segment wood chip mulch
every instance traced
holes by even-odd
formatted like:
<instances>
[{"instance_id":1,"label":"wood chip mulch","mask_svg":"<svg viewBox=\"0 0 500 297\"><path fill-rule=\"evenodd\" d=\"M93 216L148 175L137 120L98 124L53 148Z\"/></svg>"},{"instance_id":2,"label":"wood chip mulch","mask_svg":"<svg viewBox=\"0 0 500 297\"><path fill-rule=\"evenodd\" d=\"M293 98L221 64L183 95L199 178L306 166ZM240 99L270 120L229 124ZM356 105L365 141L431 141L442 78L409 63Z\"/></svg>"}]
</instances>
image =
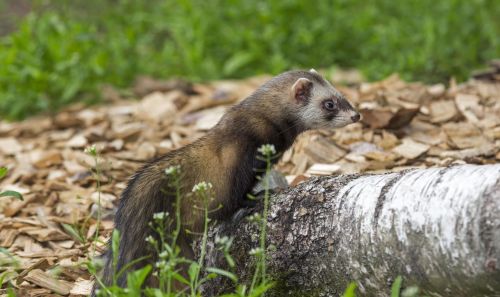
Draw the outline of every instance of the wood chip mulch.
<instances>
[{"instance_id":1,"label":"wood chip mulch","mask_svg":"<svg viewBox=\"0 0 500 297\"><path fill-rule=\"evenodd\" d=\"M0 295L6 293L7 282L17 290L19 296L38 296L57 295L82 296L90 293L91 279L84 265L92 251L91 242L97 228L95 217L98 197L95 174L95 159L84 152L85 147L95 144L102 156L99 160L101 175L101 201L104 219L100 226L100 239L105 242L113 227L112 219L114 206L129 177L144 161L185 145L201 136L216 123L227 108L247 96L269 77L256 77L239 81L221 81L205 84L192 84L179 80L159 81L148 78L139 79L131 92L137 100L123 100L124 95L109 88L104 92L108 102L102 105L91 107L75 105L53 116L42 116L15 123L0 121L0 165L9 168L9 173L0 183L0 190L15 190L23 194L24 201L0 196L0 244L12 257L0 252L0 274L9 271L0 290ZM300 136L292 148L284 154L278 169L285 173L290 184L295 185L314 175L392 171L415 167L443 166L466 163L482 164L499 163L500 157L500 67L458 86L452 80L447 88L444 84L429 85L405 82L395 75L376 83L360 83L349 87L337 85L362 113L364 121L338 130L326 131L312 131Z\"/></svg>"}]
</instances>

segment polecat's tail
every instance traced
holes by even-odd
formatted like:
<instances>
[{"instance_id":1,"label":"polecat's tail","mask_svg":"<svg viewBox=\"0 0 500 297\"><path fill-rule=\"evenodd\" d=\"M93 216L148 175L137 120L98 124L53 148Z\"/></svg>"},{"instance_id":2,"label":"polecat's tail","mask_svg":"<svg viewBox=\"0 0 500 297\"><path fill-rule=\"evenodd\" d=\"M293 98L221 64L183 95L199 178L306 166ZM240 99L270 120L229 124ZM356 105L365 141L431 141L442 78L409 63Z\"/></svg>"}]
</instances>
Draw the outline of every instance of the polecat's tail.
<instances>
[{"instance_id":1,"label":"polecat's tail","mask_svg":"<svg viewBox=\"0 0 500 297\"><path fill-rule=\"evenodd\" d=\"M105 286L109 286L116 285L120 287L127 287L127 272L141 268L148 264L154 265L158 256L152 245L146 242L146 238L150 235L157 239L159 235L155 233L149 224L153 219L154 213L165 212L170 212L174 200L166 194L164 189L165 179L160 172L155 173L152 169L144 167L143 170L139 170L130 181L127 187L122 194L117 212L115 218L115 230L119 231L120 241L119 239L118 255L113 255L112 242L110 239L105 257L105 263L100 280ZM150 286L154 286L157 282L151 274L146 281L145 285ZM99 283L95 282L92 292L92 296L96 296L96 291L99 287ZM169 235L172 231L168 226L163 232Z\"/></svg>"}]
</instances>

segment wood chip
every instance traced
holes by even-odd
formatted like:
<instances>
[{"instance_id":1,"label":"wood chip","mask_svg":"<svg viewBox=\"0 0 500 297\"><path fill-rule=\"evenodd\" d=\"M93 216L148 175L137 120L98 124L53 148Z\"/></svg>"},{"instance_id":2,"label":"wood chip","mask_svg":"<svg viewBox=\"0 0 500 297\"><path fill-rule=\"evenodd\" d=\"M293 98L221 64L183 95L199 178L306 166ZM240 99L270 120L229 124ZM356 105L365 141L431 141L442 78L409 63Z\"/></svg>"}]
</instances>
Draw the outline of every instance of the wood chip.
<instances>
[{"instance_id":1,"label":"wood chip","mask_svg":"<svg viewBox=\"0 0 500 297\"><path fill-rule=\"evenodd\" d=\"M454 151L447 151L440 153L441 157L445 158L449 158L450 157L456 159L462 160L476 157L480 156L484 156L489 157L494 155L495 151L495 146L492 144L487 144L482 146L466 149Z\"/></svg>"},{"instance_id":2,"label":"wood chip","mask_svg":"<svg viewBox=\"0 0 500 297\"><path fill-rule=\"evenodd\" d=\"M395 160L396 158L396 156L392 153L381 151L372 151L362 154L369 160L374 160L384 162L390 162Z\"/></svg>"},{"instance_id":3,"label":"wood chip","mask_svg":"<svg viewBox=\"0 0 500 297\"><path fill-rule=\"evenodd\" d=\"M36 168L42 169L61 164L63 159L62 158L61 152L53 150L51 151L35 151L31 153L31 156L33 164Z\"/></svg>"},{"instance_id":4,"label":"wood chip","mask_svg":"<svg viewBox=\"0 0 500 297\"><path fill-rule=\"evenodd\" d=\"M489 144L489 142L481 132L479 128L470 123L464 122L458 123L448 123L443 126L445 132L448 136L450 140L453 145L460 149L484 146Z\"/></svg>"},{"instance_id":5,"label":"wood chip","mask_svg":"<svg viewBox=\"0 0 500 297\"><path fill-rule=\"evenodd\" d=\"M464 94L458 94L455 98L455 102L458 108L462 114L469 122L473 123L477 123L484 115L483 107L479 105L480 100L478 96L474 95Z\"/></svg>"},{"instance_id":6,"label":"wood chip","mask_svg":"<svg viewBox=\"0 0 500 297\"><path fill-rule=\"evenodd\" d=\"M339 148L334 142L318 135L312 135L307 142L303 149L304 153L308 156L311 161L317 163L332 163L343 157L346 153L343 149Z\"/></svg>"},{"instance_id":7,"label":"wood chip","mask_svg":"<svg viewBox=\"0 0 500 297\"><path fill-rule=\"evenodd\" d=\"M383 130L382 133L382 137L380 141L376 143L376 145L384 149L390 149L394 147L398 144L399 144L399 140L394 134L389 132L385 130Z\"/></svg>"},{"instance_id":8,"label":"wood chip","mask_svg":"<svg viewBox=\"0 0 500 297\"><path fill-rule=\"evenodd\" d=\"M118 125L113 126L114 137L127 141L129 141L133 139L139 135L146 127L144 124L140 123L128 123L130 124Z\"/></svg>"},{"instance_id":9,"label":"wood chip","mask_svg":"<svg viewBox=\"0 0 500 297\"><path fill-rule=\"evenodd\" d=\"M306 174L313 175L331 175L335 173L340 173L341 167L340 165L334 164L323 164L317 163L312 166L307 170Z\"/></svg>"},{"instance_id":10,"label":"wood chip","mask_svg":"<svg viewBox=\"0 0 500 297\"><path fill-rule=\"evenodd\" d=\"M66 146L74 148L84 148L86 145L87 147L88 142L87 138L83 135L81 134L80 134L73 136L66 144Z\"/></svg>"},{"instance_id":11,"label":"wood chip","mask_svg":"<svg viewBox=\"0 0 500 297\"><path fill-rule=\"evenodd\" d=\"M14 155L22 151L23 147L22 146L15 138L11 137L6 137L8 138L0 138L0 150L3 154L7 154Z\"/></svg>"},{"instance_id":12,"label":"wood chip","mask_svg":"<svg viewBox=\"0 0 500 297\"><path fill-rule=\"evenodd\" d=\"M79 280L78 278L74 285L71 289L69 294L76 295L82 295L86 296L90 295L92 289L93 283L93 281L88 280L80 278Z\"/></svg>"},{"instance_id":13,"label":"wood chip","mask_svg":"<svg viewBox=\"0 0 500 297\"><path fill-rule=\"evenodd\" d=\"M404 127L409 124L412 120L417 114L419 110L418 106L415 108L400 108L392 117L386 126L384 126L385 128L392 129L398 129Z\"/></svg>"},{"instance_id":14,"label":"wood chip","mask_svg":"<svg viewBox=\"0 0 500 297\"><path fill-rule=\"evenodd\" d=\"M46 269L50 266L47 260L48 259L40 259L27 268L19 274L16 280L17 285L21 284L22 281L24 281L24 277L30 272L35 269L45 270Z\"/></svg>"},{"instance_id":15,"label":"wood chip","mask_svg":"<svg viewBox=\"0 0 500 297\"><path fill-rule=\"evenodd\" d=\"M16 238L19 232L17 230L11 229L4 229L0 231L0 238L3 238L3 240L0 244L1 247L7 247L7 248L11 246Z\"/></svg>"},{"instance_id":16,"label":"wood chip","mask_svg":"<svg viewBox=\"0 0 500 297\"><path fill-rule=\"evenodd\" d=\"M73 286L70 283L56 279L39 269L31 270L25 278L25 280L35 284L43 288L47 288L56 293L63 295L68 295Z\"/></svg>"},{"instance_id":17,"label":"wood chip","mask_svg":"<svg viewBox=\"0 0 500 297\"><path fill-rule=\"evenodd\" d=\"M210 129L217 124L220 119L224 114L227 108L222 106L223 107L216 107L211 109L205 110L197 116L200 116L196 122L196 129L205 131Z\"/></svg>"},{"instance_id":18,"label":"wood chip","mask_svg":"<svg viewBox=\"0 0 500 297\"><path fill-rule=\"evenodd\" d=\"M402 140L402 144L394 148L392 151L408 159L414 159L418 157L424 153L428 150L429 150L430 146L416 142L410 138L406 138Z\"/></svg>"},{"instance_id":19,"label":"wood chip","mask_svg":"<svg viewBox=\"0 0 500 297\"><path fill-rule=\"evenodd\" d=\"M457 110L453 101L445 100L440 100L438 101L433 101L430 105L430 109L431 121L434 123L440 123L449 121L453 119L457 116Z\"/></svg>"},{"instance_id":20,"label":"wood chip","mask_svg":"<svg viewBox=\"0 0 500 297\"><path fill-rule=\"evenodd\" d=\"M31 236L37 240L38 241L43 242L50 241L54 241L69 239L69 236L65 233L58 229L48 228L38 229L38 228L34 230L29 230L23 231L27 234Z\"/></svg>"},{"instance_id":21,"label":"wood chip","mask_svg":"<svg viewBox=\"0 0 500 297\"><path fill-rule=\"evenodd\" d=\"M62 258L79 255L81 254L81 250L77 249L65 250L58 251L56 252L51 250L45 249L44 250L37 252L28 253L24 252L17 252L16 254L22 257L33 258L42 258L46 257L51 258L49 257L58 258Z\"/></svg>"},{"instance_id":22,"label":"wood chip","mask_svg":"<svg viewBox=\"0 0 500 297\"><path fill-rule=\"evenodd\" d=\"M435 97L440 97L445 94L446 88L444 84L437 84L435 85L430 86L427 88L427 92L431 95Z\"/></svg>"},{"instance_id":23,"label":"wood chip","mask_svg":"<svg viewBox=\"0 0 500 297\"><path fill-rule=\"evenodd\" d=\"M365 125L366 124L372 128L382 128L387 126L392 118L394 114L390 109L361 109L360 112L362 115L362 121Z\"/></svg>"},{"instance_id":24,"label":"wood chip","mask_svg":"<svg viewBox=\"0 0 500 297\"><path fill-rule=\"evenodd\" d=\"M156 154L156 149L154 145L148 142L142 142L137 149L137 154L135 159L137 160L141 160L145 161L150 159L154 157Z\"/></svg>"},{"instance_id":25,"label":"wood chip","mask_svg":"<svg viewBox=\"0 0 500 297\"><path fill-rule=\"evenodd\" d=\"M180 100L179 98L184 96L183 92L177 91L173 91L168 93L155 92L148 95L144 97L140 103L137 114L139 118L158 124L167 125L171 123L174 119L174 116L177 111L177 108L175 104L175 100Z\"/></svg>"},{"instance_id":26,"label":"wood chip","mask_svg":"<svg viewBox=\"0 0 500 297\"><path fill-rule=\"evenodd\" d=\"M113 202L118 198L114 195L109 193L95 192L91 194L90 198L94 203L98 203L99 199L102 207L111 209L114 207Z\"/></svg>"}]
</instances>

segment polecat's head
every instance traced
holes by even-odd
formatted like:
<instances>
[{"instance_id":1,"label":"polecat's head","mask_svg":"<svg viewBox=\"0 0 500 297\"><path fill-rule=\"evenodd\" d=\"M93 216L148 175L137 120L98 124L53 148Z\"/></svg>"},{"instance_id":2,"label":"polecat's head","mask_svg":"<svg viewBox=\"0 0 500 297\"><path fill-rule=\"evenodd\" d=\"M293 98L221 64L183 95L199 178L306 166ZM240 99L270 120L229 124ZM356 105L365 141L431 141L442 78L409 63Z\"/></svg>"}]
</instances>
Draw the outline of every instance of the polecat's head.
<instances>
[{"instance_id":1,"label":"polecat's head","mask_svg":"<svg viewBox=\"0 0 500 297\"><path fill-rule=\"evenodd\" d=\"M309 71L294 71L293 80L294 82L291 87L289 100L292 100L296 112L299 113L299 117L306 129L335 128L341 127L360 121L360 115L343 95L313 69Z\"/></svg>"}]
</instances>

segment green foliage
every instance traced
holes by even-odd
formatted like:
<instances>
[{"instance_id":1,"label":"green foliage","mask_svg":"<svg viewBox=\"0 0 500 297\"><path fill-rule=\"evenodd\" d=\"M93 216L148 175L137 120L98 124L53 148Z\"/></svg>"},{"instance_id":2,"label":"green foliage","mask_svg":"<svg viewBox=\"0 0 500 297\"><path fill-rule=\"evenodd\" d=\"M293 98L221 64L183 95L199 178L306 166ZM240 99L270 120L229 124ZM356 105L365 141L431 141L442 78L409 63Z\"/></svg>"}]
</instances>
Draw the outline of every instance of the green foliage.
<instances>
[{"instance_id":1,"label":"green foliage","mask_svg":"<svg viewBox=\"0 0 500 297\"><path fill-rule=\"evenodd\" d=\"M85 238L82 233L81 230L79 230L74 226L67 224L61 223L63 224L61 224L66 232L76 241L83 244L86 242Z\"/></svg>"},{"instance_id":2,"label":"green foliage","mask_svg":"<svg viewBox=\"0 0 500 297\"><path fill-rule=\"evenodd\" d=\"M18 260L13 256L11 254L6 248L0 247L0 271L2 271L0 274L0 288L3 288L4 283L8 282L9 284L7 288L7 296L15 296L14 290L12 288L10 282L12 277L15 277L16 275L10 268L18 268L20 264ZM21 194L15 191L8 191L0 192L0 197L14 197L20 200L24 200ZM0 180L6 176L9 170L5 167L0 167Z\"/></svg>"},{"instance_id":3,"label":"green foliage","mask_svg":"<svg viewBox=\"0 0 500 297\"><path fill-rule=\"evenodd\" d=\"M5 167L0 167L0 179L4 178L7 174L8 173L8 169Z\"/></svg>"},{"instance_id":4,"label":"green foliage","mask_svg":"<svg viewBox=\"0 0 500 297\"><path fill-rule=\"evenodd\" d=\"M23 200L23 198L22 194L16 191L9 190L5 190L7 191L0 192L0 197L13 197L19 200ZM6 176L8 172L8 169L5 167L0 167L0 180Z\"/></svg>"},{"instance_id":5,"label":"green foliage","mask_svg":"<svg viewBox=\"0 0 500 297\"><path fill-rule=\"evenodd\" d=\"M103 82L103 78L105 74L104 68L106 60L101 51L95 49L99 47L96 38L96 31L93 27L83 23L66 20L55 13L45 13L40 15L32 14L25 18L18 31L0 40L0 60L4 66L0 68L0 113L10 118L18 118L41 111L52 111L78 98L84 98L90 102L91 96L96 93L99 84Z\"/></svg>"},{"instance_id":6,"label":"green foliage","mask_svg":"<svg viewBox=\"0 0 500 297\"><path fill-rule=\"evenodd\" d=\"M14 270L19 268L20 264L19 260L10 253L7 249L0 247L0 288L4 288L6 283L7 291L7 296L15 296L14 290L12 288L12 281L17 275Z\"/></svg>"},{"instance_id":7,"label":"green foliage","mask_svg":"<svg viewBox=\"0 0 500 297\"><path fill-rule=\"evenodd\" d=\"M356 292L357 284L355 282L351 282L346 289L342 297L356 297Z\"/></svg>"},{"instance_id":8,"label":"green foliage","mask_svg":"<svg viewBox=\"0 0 500 297\"><path fill-rule=\"evenodd\" d=\"M0 193L0 197L13 197L19 200L23 200L23 198L22 194L16 191L12 191L8 190Z\"/></svg>"},{"instance_id":9,"label":"green foliage","mask_svg":"<svg viewBox=\"0 0 500 297\"><path fill-rule=\"evenodd\" d=\"M399 297L400 295L401 288L402 282L402 278L401 276L397 276L393 283L391 287L391 297Z\"/></svg>"},{"instance_id":10,"label":"green foliage","mask_svg":"<svg viewBox=\"0 0 500 297\"><path fill-rule=\"evenodd\" d=\"M181 195L180 189L182 174L180 166L172 166L164 170L168 181L168 187L162 190L166 193L175 194L175 215L164 212L155 213L149 225L157 236L149 235L146 240L158 254L158 258L153 265L149 264L137 270L127 271L131 266L148 257L136 259L117 271L120 238L119 232L114 229L111 242L112 256L112 267L115 272L113 276L113 284L105 286L97 274L98 261L88 261L87 266L90 273L96 277L96 281L100 287L97 292L97 296L157 296L202 297L201 286L217 277L224 277L230 279L236 286L235 292L223 296L242 297L260 297L275 284L265 277L265 254L261 252L255 262L258 262L251 287L239 282L237 275L230 271L215 267L204 267L207 247L209 221L209 213L219 209L209 209L210 202L213 198L212 185L206 182L201 182L193 186L192 191L201 205L193 205L193 209L202 210L204 217L203 233L197 235L201 236L200 254L197 261L182 257L180 248L176 245L181 225L180 213ZM229 254L232 242L232 238L225 237L216 239L216 248L222 251L231 271L235 265L234 260ZM158 287L144 287L143 284L151 272L158 278ZM264 154L264 159L268 164L264 173L269 173L271 165L272 152L268 149L275 148L267 145L268 150ZM127 273L127 288L117 287L117 279L123 273ZM265 225L267 216L263 214L257 222L260 227ZM77 232L66 224L67 232L77 238ZM95 149L90 148L85 151L97 158L98 154ZM270 193L266 190L264 201L266 210ZM174 282L185 285L183 289L175 288ZM260 249L265 250L265 241L260 241ZM183 267L188 267L186 275L182 273ZM265 229L261 229L261 236L265 237ZM167 235L164 230L173 230Z\"/></svg>"},{"instance_id":11,"label":"green foliage","mask_svg":"<svg viewBox=\"0 0 500 297\"><path fill-rule=\"evenodd\" d=\"M410 80L443 81L452 76L465 79L471 69L483 66L486 61L500 56L500 7L495 0L412 0L397 2L389 0L364 1L358 0L340 0L318 1L313 4L304 0L281 0L259 1L234 0L228 1L178 0L174 1L158 0L143 1L123 0L116 2L75 0L70 2L57 0L35 1L35 11L23 20L16 31L0 39L0 115L18 118L41 111L53 111L69 102L79 100L90 102L98 100L99 85L110 84L120 87L128 86L137 75L148 74L159 77L181 76L196 80L230 77L244 77L261 73L276 73L296 67L320 68L334 65L359 68L371 79L379 79L397 71Z\"/></svg>"}]
</instances>

